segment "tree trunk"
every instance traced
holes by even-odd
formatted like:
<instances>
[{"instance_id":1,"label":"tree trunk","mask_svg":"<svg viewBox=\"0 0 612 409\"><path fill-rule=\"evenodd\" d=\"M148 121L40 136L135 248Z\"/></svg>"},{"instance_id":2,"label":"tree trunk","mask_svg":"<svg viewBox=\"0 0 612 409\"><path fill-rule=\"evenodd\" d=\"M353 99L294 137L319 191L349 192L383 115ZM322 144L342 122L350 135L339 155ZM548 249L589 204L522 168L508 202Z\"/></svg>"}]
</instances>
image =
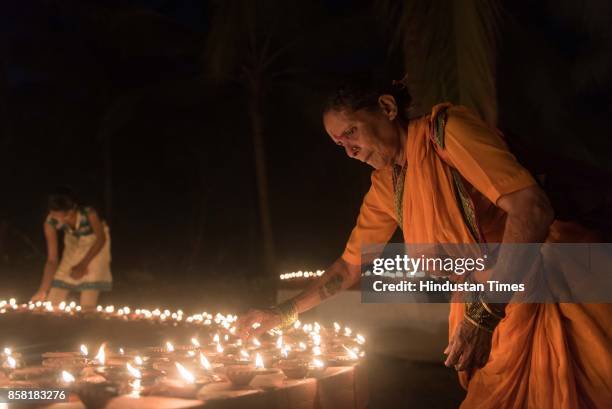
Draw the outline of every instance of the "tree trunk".
<instances>
[{"instance_id":1,"label":"tree trunk","mask_svg":"<svg viewBox=\"0 0 612 409\"><path fill-rule=\"evenodd\" d=\"M276 298L277 276L275 257L273 234L271 220L266 165L265 150L263 132L263 92L261 80L261 76L255 73L250 82L250 89L249 112L253 142L255 171L258 196L259 214L260 218L263 250L263 262L265 270L264 291L267 303L274 303Z\"/></svg>"}]
</instances>

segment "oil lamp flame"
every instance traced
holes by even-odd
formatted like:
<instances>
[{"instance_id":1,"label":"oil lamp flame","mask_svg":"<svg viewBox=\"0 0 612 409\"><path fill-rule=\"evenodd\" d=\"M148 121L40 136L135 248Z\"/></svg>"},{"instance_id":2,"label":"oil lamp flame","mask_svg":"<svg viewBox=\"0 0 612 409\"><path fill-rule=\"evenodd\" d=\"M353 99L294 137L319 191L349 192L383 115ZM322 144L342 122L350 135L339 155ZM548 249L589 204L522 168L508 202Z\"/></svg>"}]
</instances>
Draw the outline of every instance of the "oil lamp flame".
<instances>
[{"instance_id":1,"label":"oil lamp flame","mask_svg":"<svg viewBox=\"0 0 612 409\"><path fill-rule=\"evenodd\" d=\"M247 351L243 350L241 350L240 353L241 356L246 359L249 359L250 357Z\"/></svg>"},{"instance_id":2,"label":"oil lamp flame","mask_svg":"<svg viewBox=\"0 0 612 409\"><path fill-rule=\"evenodd\" d=\"M314 358L312 362L313 366L317 367L318 368L322 368L324 367L324 363L320 360L316 358Z\"/></svg>"},{"instance_id":3,"label":"oil lamp flame","mask_svg":"<svg viewBox=\"0 0 612 409\"><path fill-rule=\"evenodd\" d=\"M88 356L89 350L88 352L88 348L84 345L81 345L80 348L81 354L84 356Z\"/></svg>"},{"instance_id":4,"label":"oil lamp flame","mask_svg":"<svg viewBox=\"0 0 612 409\"><path fill-rule=\"evenodd\" d=\"M279 336L276 342L276 346L278 349L282 349L283 345L283 341L282 336L283 335Z\"/></svg>"},{"instance_id":5,"label":"oil lamp flame","mask_svg":"<svg viewBox=\"0 0 612 409\"><path fill-rule=\"evenodd\" d=\"M224 349L221 344L217 344L216 347L217 352L219 353L223 353Z\"/></svg>"},{"instance_id":6,"label":"oil lamp flame","mask_svg":"<svg viewBox=\"0 0 612 409\"><path fill-rule=\"evenodd\" d=\"M200 344L198 340L194 337L192 338L191 339L191 343L197 348L201 347L200 346Z\"/></svg>"},{"instance_id":7,"label":"oil lamp flame","mask_svg":"<svg viewBox=\"0 0 612 409\"><path fill-rule=\"evenodd\" d=\"M190 383L194 383L195 379L194 375L189 372L185 367L178 362L175 362L176 367L178 370L180 374L184 379L185 380Z\"/></svg>"},{"instance_id":8,"label":"oil lamp flame","mask_svg":"<svg viewBox=\"0 0 612 409\"><path fill-rule=\"evenodd\" d=\"M253 343L256 347L260 347L261 345L260 341L256 338L253 338Z\"/></svg>"},{"instance_id":9,"label":"oil lamp flame","mask_svg":"<svg viewBox=\"0 0 612 409\"><path fill-rule=\"evenodd\" d=\"M263 360L260 354L258 352L256 355L255 363L255 367L258 369L264 369L264 365Z\"/></svg>"},{"instance_id":10,"label":"oil lamp flame","mask_svg":"<svg viewBox=\"0 0 612 409\"><path fill-rule=\"evenodd\" d=\"M133 367L130 363L126 363L126 367L131 376L132 376L135 378L140 379L142 376L141 371Z\"/></svg>"},{"instance_id":11,"label":"oil lamp flame","mask_svg":"<svg viewBox=\"0 0 612 409\"><path fill-rule=\"evenodd\" d=\"M340 331L341 327L337 322L335 322L333 323L335 331L337 334Z\"/></svg>"},{"instance_id":12,"label":"oil lamp flame","mask_svg":"<svg viewBox=\"0 0 612 409\"><path fill-rule=\"evenodd\" d=\"M6 347L3 351L6 356L10 356L12 354L12 350L10 348Z\"/></svg>"},{"instance_id":13,"label":"oil lamp flame","mask_svg":"<svg viewBox=\"0 0 612 409\"><path fill-rule=\"evenodd\" d=\"M104 365L106 356L105 355L105 343L103 343L100 347L96 356L95 355L95 359L99 362L100 365Z\"/></svg>"},{"instance_id":14,"label":"oil lamp flame","mask_svg":"<svg viewBox=\"0 0 612 409\"><path fill-rule=\"evenodd\" d=\"M210 363L204 354L200 352L200 356L199 357L201 366L206 370L209 371L213 368L212 367Z\"/></svg>"},{"instance_id":15,"label":"oil lamp flame","mask_svg":"<svg viewBox=\"0 0 612 409\"><path fill-rule=\"evenodd\" d=\"M8 364L11 369L15 369L17 365L16 359L11 356L8 356L7 361Z\"/></svg>"},{"instance_id":16,"label":"oil lamp flame","mask_svg":"<svg viewBox=\"0 0 612 409\"><path fill-rule=\"evenodd\" d=\"M220 338L218 333L216 334L215 334L213 338L213 342L217 343L217 345L220 341Z\"/></svg>"},{"instance_id":17,"label":"oil lamp flame","mask_svg":"<svg viewBox=\"0 0 612 409\"><path fill-rule=\"evenodd\" d=\"M166 348L168 352L174 352L175 350L174 346L169 342L166 342Z\"/></svg>"},{"instance_id":18,"label":"oil lamp flame","mask_svg":"<svg viewBox=\"0 0 612 409\"><path fill-rule=\"evenodd\" d=\"M140 397L140 391L142 390L141 381L140 379L135 379L130 385L132 386L132 390L130 394L133 397Z\"/></svg>"},{"instance_id":19,"label":"oil lamp flame","mask_svg":"<svg viewBox=\"0 0 612 409\"><path fill-rule=\"evenodd\" d=\"M365 342L365 336L364 338L361 334L357 334L356 337L356 341L360 344L364 344Z\"/></svg>"},{"instance_id":20,"label":"oil lamp flame","mask_svg":"<svg viewBox=\"0 0 612 409\"><path fill-rule=\"evenodd\" d=\"M135 364L140 366L143 365L144 361L143 360L140 356L136 356L134 360Z\"/></svg>"},{"instance_id":21,"label":"oil lamp flame","mask_svg":"<svg viewBox=\"0 0 612 409\"><path fill-rule=\"evenodd\" d=\"M64 370L63 372L62 370L62 378L65 383L71 383L75 382L75 377L70 373Z\"/></svg>"},{"instance_id":22,"label":"oil lamp flame","mask_svg":"<svg viewBox=\"0 0 612 409\"><path fill-rule=\"evenodd\" d=\"M341 346L346 350L348 355L350 358L355 360L358 359L358 355L355 352L344 345Z\"/></svg>"}]
</instances>

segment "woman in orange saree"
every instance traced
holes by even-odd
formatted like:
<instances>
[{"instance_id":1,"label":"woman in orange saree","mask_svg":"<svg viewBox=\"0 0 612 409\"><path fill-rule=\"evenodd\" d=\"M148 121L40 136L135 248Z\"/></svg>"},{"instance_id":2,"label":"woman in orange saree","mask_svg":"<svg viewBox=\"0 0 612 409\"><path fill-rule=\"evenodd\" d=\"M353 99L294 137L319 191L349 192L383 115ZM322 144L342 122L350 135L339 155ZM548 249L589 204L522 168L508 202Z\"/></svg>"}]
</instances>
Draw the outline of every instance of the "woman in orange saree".
<instances>
[{"instance_id":1,"label":"woman in orange saree","mask_svg":"<svg viewBox=\"0 0 612 409\"><path fill-rule=\"evenodd\" d=\"M371 188L364 198L357 221L342 255L322 277L293 299L271 310L251 310L240 322L243 335L248 335L254 321L262 324L255 332L290 323L297 315L359 280L362 245L387 243L397 226L402 227L405 243L477 243L481 242L526 243L550 241L580 242L587 238L563 234L563 224L555 221L548 200L528 171L522 167L508 149L497 131L490 128L467 108L442 103L434 107L431 114L409 120L405 112L411 100L403 87L376 90L367 87L349 86L340 89L329 102L324 114L324 125L332 140L346 151L348 156L362 161L374 167ZM608 408L612 403L612 310L608 304L507 304L502 318L490 333L467 319L463 304L452 303L449 319L449 340L447 364L456 368L467 394L461 408L524 408L545 409Z\"/></svg>"}]
</instances>

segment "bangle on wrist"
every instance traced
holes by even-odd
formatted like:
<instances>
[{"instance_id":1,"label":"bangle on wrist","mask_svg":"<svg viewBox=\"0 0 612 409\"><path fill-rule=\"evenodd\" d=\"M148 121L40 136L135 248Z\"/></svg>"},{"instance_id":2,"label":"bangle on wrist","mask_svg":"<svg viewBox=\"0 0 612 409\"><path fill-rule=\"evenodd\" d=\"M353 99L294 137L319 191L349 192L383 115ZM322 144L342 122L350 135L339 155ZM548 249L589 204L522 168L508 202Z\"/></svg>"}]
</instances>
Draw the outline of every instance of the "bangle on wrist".
<instances>
[{"instance_id":1,"label":"bangle on wrist","mask_svg":"<svg viewBox=\"0 0 612 409\"><path fill-rule=\"evenodd\" d=\"M280 304L274 308L275 312L279 314L280 318L280 327L283 328L289 327L291 325L298 319L298 312L296 304L293 300L289 300Z\"/></svg>"},{"instance_id":2,"label":"bangle on wrist","mask_svg":"<svg viewBox=\"0 0 612 409\"><path fill-rule=\"evenodd\" d=\"M496 308L492 307L491 305L484 302L480 296L476 301L467 303L465 305L464 318L472 324L491 333L492 333L499 323L504 318L505 313Z\"/></svg>"}]
</instances>

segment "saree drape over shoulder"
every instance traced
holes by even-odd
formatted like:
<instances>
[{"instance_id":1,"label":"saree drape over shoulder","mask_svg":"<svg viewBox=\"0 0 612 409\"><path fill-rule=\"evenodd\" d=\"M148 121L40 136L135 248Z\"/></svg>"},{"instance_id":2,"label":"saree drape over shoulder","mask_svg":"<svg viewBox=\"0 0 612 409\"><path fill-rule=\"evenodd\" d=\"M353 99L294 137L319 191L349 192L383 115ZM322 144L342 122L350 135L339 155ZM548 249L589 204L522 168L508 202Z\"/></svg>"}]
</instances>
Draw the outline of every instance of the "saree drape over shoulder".
<instances>
[{"instance_id":1,"label":"saree drape over shoulder","mask_svg":"<svg viewBox=\"0 0 612 409\"><path fill-rule=\"evenodd\" d=\"M497 409L524 408L545 409L612 408L612 309L610 304L509 304L503 319L493 334L490 358L485 367L474 372L469 379L467 373L459 372L460 382L468 391L461 408ZM430 115L412 120L409 125L406 147L407 170L404 185L402 212L402 228L405 242L410 244L448 243L502 242L506 214L494 204L502 196L536 184L528 171L520 165L496 130L490 128L467 108L441 104L434 107ZM342 257L349 263L360 264L362 245L387 243L395 230L399 219L395 210L391 168L373 171L371 187L364 199L357 222ZM574 230L570 235L562 222L554 222L547 241L564 242L580 242L590 238ZM452 303L449 318L449 338L463 318L463 304Z\"/></svg>"}]
</instances>

